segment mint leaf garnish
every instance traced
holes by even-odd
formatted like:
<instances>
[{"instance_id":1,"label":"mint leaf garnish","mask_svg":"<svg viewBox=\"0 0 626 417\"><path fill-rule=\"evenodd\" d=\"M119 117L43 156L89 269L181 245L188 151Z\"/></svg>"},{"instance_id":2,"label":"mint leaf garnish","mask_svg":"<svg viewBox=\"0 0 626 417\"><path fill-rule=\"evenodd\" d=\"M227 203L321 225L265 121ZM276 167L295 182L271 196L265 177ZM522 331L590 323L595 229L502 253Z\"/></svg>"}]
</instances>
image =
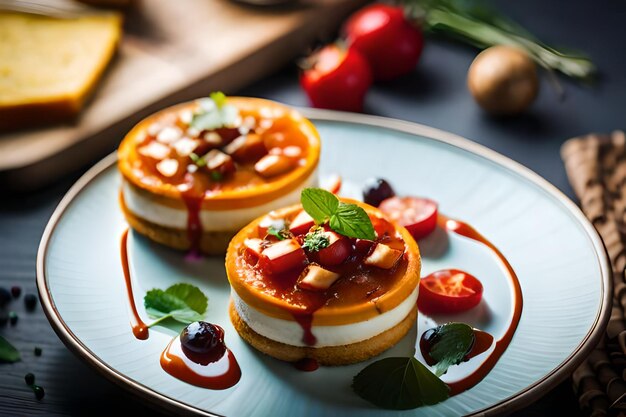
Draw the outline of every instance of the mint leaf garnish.
<instances>
[{"instance_id":1,"label":"mint leaf garnish","mask_svg":"<svg viewBox=\"0 0 626 417\"><path fill-rule=\"evenodd\" d=\"M151 327L168 318L172 318L180 322L187 324L204 319L204 315L208 305L208 300L205 294L199 289L191 284L180 283L171 286L165 290L155 289L149 290L144 298L144 305L149 316L158 319L147 326Z\"/></svg>"},{"instance_id":2,"label":"mint leaf garnish","mask_svg":"<svg viewBox=\"0 0 626 417\"><path fill-rule=\"evenodd\" d=\"M377 406L387 409L403 410L416 408L425 405L430 405L438 403L449 397L449 387L416 359L412 357L392 357L373 362L354 377L352 388L361 397Z\"/></svg>"},{"instance_id":3,"label":"mint leaf garnish","mask_svg":"<svg viewBox=\"0 0 626 417\"><path fill-rule=\"evenodd\" d=\"M330 217L330 226L331 228L348 237L372 240L376 240L376 235L371 221L364 209L354 204L348 204L341 202L338 207L337 211Z\"/></svg>"},{"instance_id":4,"label":"mint leaf garnish","mask_svg":"<svg viewBox=\"0 0 626 417\"><path fill-rule=\"evenodd\" d=\"M210 93L210 98L203 98L198 101L199 107L196 113L190 122L190 126L200 131L216 129L225 126L234 126L239 114L237 107L227 104L225 95L222 92Z\"/></svg>"},{"instance_id":5,"label":"mint leaf garnish","mask_svg":"<svg viewBox=\"0 0 626 417\"><path fill-rule=\"evenodd\" d=\"M445 374L450 366L460 364L471 349L474 343L475 338L473 329L469 325L462 323L446 323L446 324L436 327L433 334L429 338L431 346L429 353L430 357L436 362L435 367L435 374L438 376Z\"/></svg>"},{"instance_id":6,"label":"mint leaf garnish","mask_svg":"<svg viewBox=\"0 0 626 417\"><path fill-rule=\"evenodd\" d=\"M322 224L329 220L332 215L336 212L339 205L339 200L335 195L325 190L318 188L305 188L301 194L301 202L304 209L315 221L318 224Z\"/></svg>"},{"instance_id":7,"label":"mint leaf garnish","mask_svg":"<svg viewBox=\"0 0 626 417\"><path fill-rule=\"evenodd\" d=\"M21 358L19 351L10 343L4 338L0 335L0 362L8 362L10 363L19 361Z\"/></svg>"},{"instance_id":8,"label":"mint leaf garnish","mask_svg":"<svg viewBox=\"0 0 626 417\"><path fill-rule=\"evenodd\" d=\"M304 209L315 221L318 224L322 224L328 221L331 228L335 231L347 237L374 240L376 239L376 235L370 219L365 210L355 204L340 202L338 198L333 194L325 190L317 188L305 188L301 194L301 202Z\"/></svg>"},{"instance_id":9,"label":"mint leaf garnish","mask_svg":"<svg viewBox=\"0 0 626 417\"><path fill-rule=\"evenodd\" d=\"M330 243L329 238L323 234L323 230L320 226L320 228L316 228L313 232L306 233L302 247L302 248L307 250L311 252L315 252L319 251L324 248L328 247Z\"/></svg>"}]
</instances>

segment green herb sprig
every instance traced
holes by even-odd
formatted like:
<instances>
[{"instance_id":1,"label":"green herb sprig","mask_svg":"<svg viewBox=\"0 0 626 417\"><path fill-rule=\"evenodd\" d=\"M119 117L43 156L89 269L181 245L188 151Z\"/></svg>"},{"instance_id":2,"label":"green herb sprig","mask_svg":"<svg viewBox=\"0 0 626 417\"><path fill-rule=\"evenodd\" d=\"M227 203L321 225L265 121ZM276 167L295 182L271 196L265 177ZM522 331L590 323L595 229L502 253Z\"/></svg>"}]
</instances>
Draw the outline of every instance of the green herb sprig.
<instances>
[{"instance_id":1,"label":"green herb sprig","mask_svg":"<svg viewBox=\"0 0 626 417\"><path fill-rule=\"evenodd\" d=\"M311 252L317 252L329 246L330 242L328 236L324 235L322 227L317 227L315 230L306 234L303 243L302 248L307 250Z\"/></svg>"},{"instance_id":2,"label":"green herb sprig","mask_svg":"<svg viewBox=\"0 0 626 417\"><path fill-rule=\"evenodd\" d=\"M473 328L464 323L447 323L434 329L434 338L430 352L430 356L437 361L434 373L414 357L395 357L382 359L369 365L353 378L352 388L360 396L366 400L382 408L400 410L411 409L426 405L432 405L445 400L449 397L449 388L439 377L447 372L450 366L459 364L467 354L474 342Z\"/></svg>"},{"instance_id":3,"label":"green herb sprig","mask_svg":"<svg viewBox=\"0 0 626 417\"><path fill-rule=\"evenodd\" d=\"M171 286L164 290L155 288L147 292L144 298L144 305L149 316L156 319L156 320L147 326L151 327L167 319L171 318L182 323L187 324L197 321L203 320L208 306L208 299L204 293L198 288L190 284L180 283Z\"/></svg>"},{"instance_id":4,"label":"green herb sprig","mask_svg":"<svg viewBox=\"0 0 626 417\"><path fill-rule=\"evenodd\" d=\"M288 229L284 226L281 228L279 228L274 225L270 225L267 229L267 234L271 235L275 237L279 240L283 240L287 239L291 237L291 235Z\"/></svg>"},{"instance_id":5,"label":"green herb sprig","mask_svg":"<svg viewBox=\"0 0 626 417\"><path fill-rule=\"evenodd\" d=\"M537 64L549 71L557 71L572 78L584 81L591 81L596 71L595 66L590 59L579 53L569 53L558 50L543 43L523 27L493 10L485 7L481 1L437 0L396 0L404 5L412 18L420 22L423 29L427 32L448 36L465 42L482 49L496 45L505 45L518 47L528 53L530 57L534 59Z\"/></svg>"},{"instance_id":6,"label":"green herb sprig","mask_svg":"<svg viewBox=\"0 0 626 417\"><path fill-rule=\"evenodd\" d=\"M376 239L376 234L371 221L364 209L354 204L341 202L335 195L325 190L318 188L305 188L301 194L301 202L304 209L314 220L319 225L328 222L331 229L347 237L374 240Z\"/></svg>"},{"instance_id":7,"label":"green herb sprig","mask_svg":"<svg viewBox=\"0 0 626 417\"><path fill-rule=\"evenodd\" d=\"M210 97L198 100L199 106L189 125L199 131L207 130L211 130L226 126L234 126L239 114L237 107L227 104L227 97L221 92L210 93Z\"/></svg>"}]
</instances>

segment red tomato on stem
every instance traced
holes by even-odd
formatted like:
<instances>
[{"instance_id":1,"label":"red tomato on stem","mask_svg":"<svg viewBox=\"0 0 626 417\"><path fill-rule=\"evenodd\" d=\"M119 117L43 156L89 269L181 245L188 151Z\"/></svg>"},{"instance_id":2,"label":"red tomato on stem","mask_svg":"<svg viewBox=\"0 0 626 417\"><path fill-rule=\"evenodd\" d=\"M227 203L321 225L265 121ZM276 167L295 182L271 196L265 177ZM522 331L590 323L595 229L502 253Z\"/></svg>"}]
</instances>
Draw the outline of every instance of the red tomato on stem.
<instances>
[{"instance_id":1,"label":"red tomato on stem","mask_svg":"<svg viewBox=\"0 0 626 417\"><path fill-rule=\"evenodd\" d=\"M429 199L416 197L392 197L382 201L379 206L379 209L393 220L406 228L416 240L420 239L427 236L434 231L437 225L437 218L438 208L437 203Z\"/></svg>"},{"instance_id":2,"label":"red tomato on stem","mask_svg":"<svg viewBox=\"0 0 626 417\"><path fill-rule=\"evenodd\" d=\"M369 65L364 57L357 50L340 48L336 43L324 47L309 58L310 68L304 69L300 78L301 85L314 107L338 110L358 112L362 111L365 95L372 82L372 75Z\"/></svg>"},{"instance_id":3,"label":"red tomato on stem","mask_svg":"<svg viewBox=\"0 0 626 417\"><path fill-rule=\"evenodd\" d=\"M418 309L425 314L442 313L459 313L470 309L478 305L482 298L483 287L480 281L472 275L466 272L455 269L448 269L435 272L421 279L418 300Z\"/></svg>"},{"instance_id":4,"label":"red tomato on stem","mask_svg":"<svg viewBox=\"0 0 626 417\"><path fill-rule=\"evenodd\" d=\"M343 32L350 48L357 50L364 55L371 67L376 80L389 80L408 73L414 69L420 57L423 47L423 35L420 29L406 19L403 8L382 4L373 4L358 11L349 18L343 27Z\"/></svg>"}]
</instances>

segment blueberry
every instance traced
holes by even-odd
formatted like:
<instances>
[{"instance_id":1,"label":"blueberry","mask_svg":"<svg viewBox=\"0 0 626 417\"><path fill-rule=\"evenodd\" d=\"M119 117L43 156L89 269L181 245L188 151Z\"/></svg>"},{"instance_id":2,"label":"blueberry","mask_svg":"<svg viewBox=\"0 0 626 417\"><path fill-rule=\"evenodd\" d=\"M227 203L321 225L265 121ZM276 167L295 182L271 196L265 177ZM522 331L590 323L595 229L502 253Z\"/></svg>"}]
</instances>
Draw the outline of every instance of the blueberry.
<instances>
[{"instance_id":1,"label":"blueberry","mask_svg":"<svg viewBox=\"0 0 626 417\"><path fill-rule=\"evenodd\" d=\"M381 178L371 178L367 180L363 189L363 198L364 202L373 206L378 207L382 201L395 195L395 193L390 184L385 180Z\"/></svg>"},{"instance_id":2,"label":"blueberry","mask_svg":"<svg viewBox=\"0 0 626 417\"><path fill-rule=\"evenodd\" d=\"M0 287L0 307L4 307L5 306L9 303L12 298L10 291L3 287Z\"/></svg>"},{"instance_id":3,"label":"blueberry","mask_svg":"<svg viewBox=\"0 0 626 417\"><path fill-rule=\"evenodd\" d=\"M33 385L32 389L35 394L36 399L39 400L43 399L45 395L44 389L40 386L36 385Z\"/></svg>"},{"instance_id":4,"label":"blueberry","mask_svg":"<svg viewBox=\"0 0 626 417\"><path fill-rule=\"evenodd\" d=\"M217 360L222 357L226 349L224 342L224 332L222 328L216 325L202 321L192 323L185 327L181 333L180 338L183 349L192 355L197 356L201 355L208 362L212 362Z\"/></svg>"},{"instance_id":5,"label":"blueberry","mask_svg":"<svg viewBox=\"0 0 626 417\"><path fill-rule=\"evenodd\" d=\"M26 294L24 298L24 300L25 306L28 311L33 311L35 308L37 304L38 300L37 296L33 294Z\"/></svg>"},{"instance_id":6,"label":"blueberry","mask_svg":"<svg viewBox=\"0 0 626 417\"><path fill-rule=\"evenodd\" d=\"M32 373L27 373L24 378L25 381L28 386L33 385L35 382L35 375Z\"/></svg>"}]
</instances>

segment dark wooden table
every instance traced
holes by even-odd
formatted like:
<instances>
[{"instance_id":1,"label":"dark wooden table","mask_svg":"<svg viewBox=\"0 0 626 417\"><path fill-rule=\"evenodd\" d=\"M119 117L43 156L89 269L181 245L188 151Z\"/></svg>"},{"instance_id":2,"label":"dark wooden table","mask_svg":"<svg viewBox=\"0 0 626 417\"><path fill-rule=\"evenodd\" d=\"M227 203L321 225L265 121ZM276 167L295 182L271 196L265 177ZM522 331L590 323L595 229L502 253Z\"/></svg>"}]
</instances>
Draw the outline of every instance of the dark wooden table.
<instances>
[{"instance_id":1,"label":"dark wooden table","mask_svg":"<svg viewBox=\"0 0 626 417\"><path fill-rule=\"evenodd\" d=\"M528 0L524 2L500 2L499 7L540 37L555 45L568 45L587 51L601 70L601 80L595 88L583 88L564 81L567 96L562 102L544 81L538 100L527 115L510 119L493 119L482 113L472 100L465 86L466 71L477 51L464 46L440 40L429 40L418 68L410 76L373 88L367 99L366 112L413 121L457 133L507 155L537 172L572 197L559 154L560 144L569 137L592 132L607 132L624 127L626 111L626 16L626 3L617 0L554 2ZM9 306L20 316L17 325L0 328L0 332L22 352L23 360L16 364L0 364L0 416L26 415L107 416L125 413L162 415L123 389L109 382L68 351L52 330L39 305L32 314L23 310L22 297ZM47 220L62 196L82 172L78 172L53 186L35 193L0 197L0 287L21 286L24 293L35 293L35 266L37 246ZM300 106L306 105L306 99L298 86L296 69L291 67L236 93L273 99ZM571 381L566 380L539 400L514 414L520 416L581 415L571 388ZM45 388L46 397L39 402L24 382L24 375L29 372L35 373L37 382ZM36 345L44 349L41 357L34 357L33 350Z\"/></svg>"}]
</instances>

